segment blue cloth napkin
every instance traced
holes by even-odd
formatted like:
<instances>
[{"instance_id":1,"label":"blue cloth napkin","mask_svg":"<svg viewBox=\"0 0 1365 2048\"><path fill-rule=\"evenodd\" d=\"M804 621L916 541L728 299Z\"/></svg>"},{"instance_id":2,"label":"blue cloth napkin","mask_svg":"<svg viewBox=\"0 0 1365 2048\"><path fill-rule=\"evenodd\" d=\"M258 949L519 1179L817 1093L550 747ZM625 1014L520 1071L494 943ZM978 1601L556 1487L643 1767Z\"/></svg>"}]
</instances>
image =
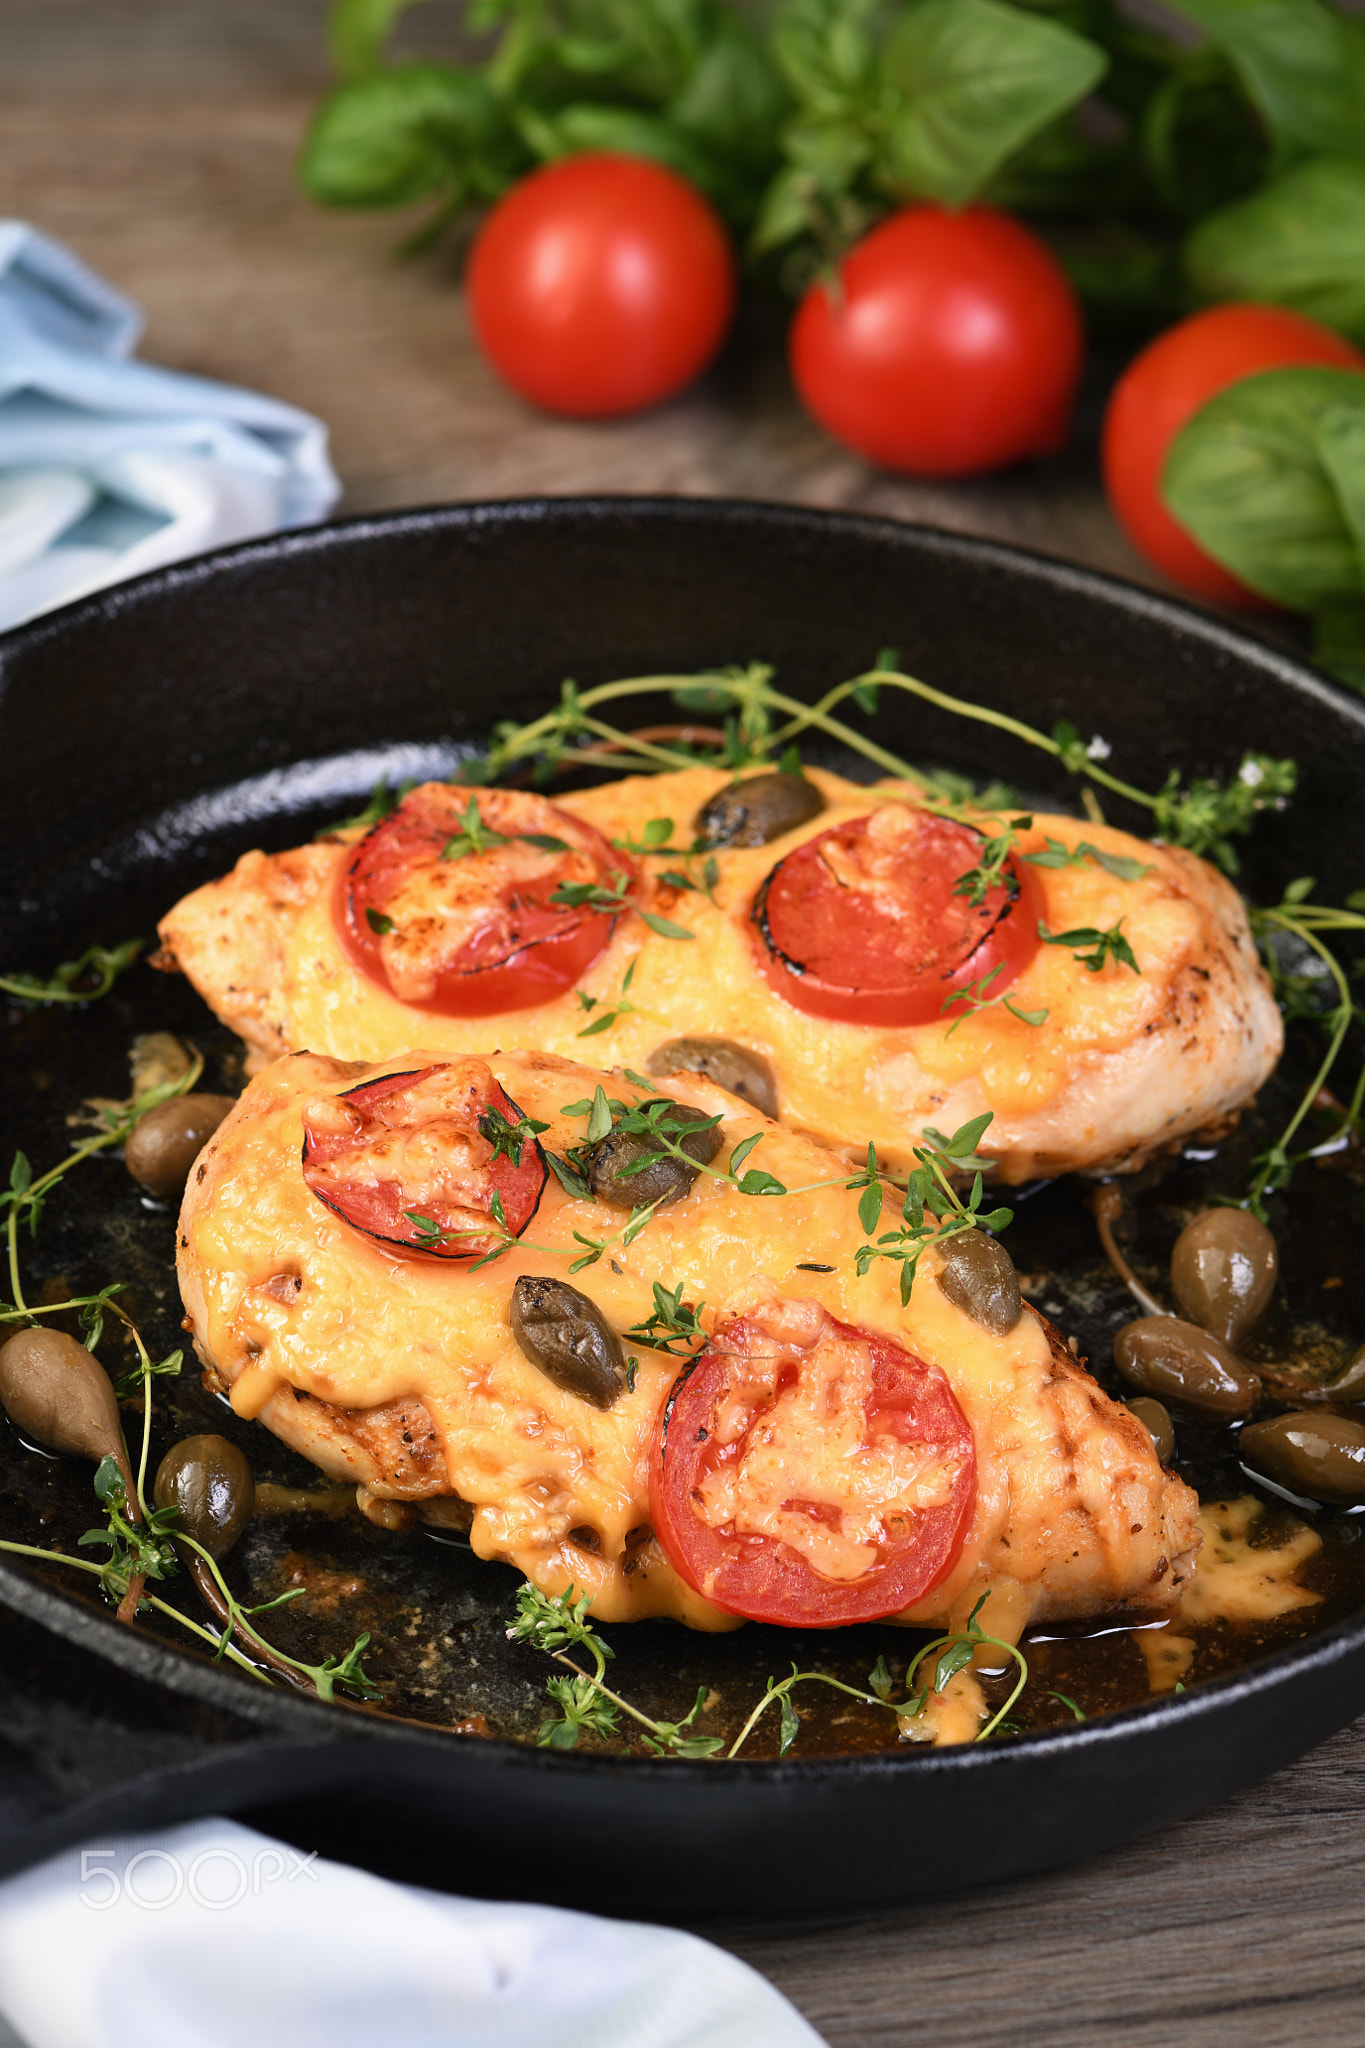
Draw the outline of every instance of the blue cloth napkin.
<instances>
[{"instance_id":1,"label":"blue cloth napkin","mask_svg":"<svg viewBox=\"0 0 1365 2048\"><path fill-rule=\"evenodd\" d=\"M125 578L212 548L325 518L340 490L327 455L327 428L314 417L275 399L132 359L142 326L141 311L59 243L20 221L0 221L0 630Z\"/></svg>"}]
</instances>

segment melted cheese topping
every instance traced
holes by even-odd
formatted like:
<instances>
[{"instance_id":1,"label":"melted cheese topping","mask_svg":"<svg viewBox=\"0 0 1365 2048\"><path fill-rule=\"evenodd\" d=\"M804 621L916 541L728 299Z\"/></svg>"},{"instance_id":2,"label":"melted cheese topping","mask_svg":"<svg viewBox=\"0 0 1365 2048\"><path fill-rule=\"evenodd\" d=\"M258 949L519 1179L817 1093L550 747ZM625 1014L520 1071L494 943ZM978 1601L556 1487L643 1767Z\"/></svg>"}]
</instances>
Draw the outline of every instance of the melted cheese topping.
<instances>
[{"instance_id":1,"label":"melted cheese topping","mask_svg":"<svg viewBox=\"0 0 1365 2048\"><path fill-rule=\"evenodd\" d=\"M1051 931L1122 923L1142 973L1112 963L1092 974L1065 948L1044 945L1008 991L1017 1010L1048 1014L1034 1027L997 1005L950 1023L898 1028L866 1027L809 1016L783 1001L756 970L749 905L773 865L806 838L884 806L915 801L913 785L886 783L871 791L812 768L828 807L814 819L763 848L719 850L715 899L659 884L659 861L642 903L695 933L694 942L665 939L627 915L580 986L601 1007L617 996L632 965L631 1008L592 1042L603 1063L643 1069L651 1051L668 1037L700 1033L734 1039L769 1058L779 1078L783 1119L855 1157L873 1140L893 1170L910 1170L910 1149L927 1123L950 1129L989 1108L996 1119L986 1141L1007 1180L1136 1158L1143 1146L1222 1116L1258 1087L1279 1056L1282 1029L1234 890L1201 860L1086 821L1040 814L1019 841L1022 852L1083 842L1149 866L1141 881L1122 881L1095 863L1033 870ZM439 1051L488 1053L514 1043L580 1057L585 1014L576 990L529 1010L471 1019L416 1012L370 980L344 953L332 924L332 878L346 848L315 847L312 885L290 870L290 906L280 908L278 983L264 994L269 1042L316 1048L344 1058L385 1058L419 1041ZM700 768L566 795L557 801L609 837L640 839L649 820L667 815L685 844L698 808L730 780L721 771ZM217 1008L246 1030L216 959L211 892L231 879L189 898L163 922L163 936Z\"/></svg>"},{"instance_id":2,"label":"melted cheese topping","mask_svg":"<svg viewBox=\"0 0 1365 2048\"><path fill-rule=\"evenodd\" d=\"M1287 1536L1274 1546L1254 1545L1252 1539L1265 1507L1263 1501L1249 1494L1230 1501L1211 1502L1201 1507L1199 1519L1203 1537L1198 1578L1181 1593L1180 1618L1193 1625L1218 1619L1241 1623L1271 1620L1320 1601L1319 1595L1299 1585L1297 1575L1303 1564L1322 1549L1321 1536L1305 1524L1294 1521Z\"/></svg>"},{"instance_id":3,"label":"melted cheese topping","mask_svg":"<svg viewBox=\"0 0 1365 2048\"><path fill-rule=\"evenodd\" d=\"M842 1340L826 1332L822 1314L802 1318L807 1328L793 1330L792 1303L779 1301L782 1328L760 1308L754 1319L775 1339L771 1351L746 1353L728 1397L719 1402L713 1440L722 1448L748 1437L741 1454L703 1477L693 1496L703 1519L712 1527L732 1526L741 1536L764 1536L786 1542L823 1578L848 1584L874 1567L889 1523L947 1503L960 1467L925 1446L888 1432L868 1441L864 1411L875 1390L871 1353L865 1341Z\"/></svg>"},{"instance_id":4,"label":"melted cheese topping","mask_svg":"<svg viewBox=\"0 0 1365 2048\"><path fill-rule=\"evenodd\" d=\"M604 1413L553 1384L523 1355L512 1334L507 1304L519 1274L565 1274L579 1242L619 1233L623 1212L568 1197L552 1178L521 1243L480 1271L402 1255L354 1232L307 1191L300 1165L304 1110L322 1097L433 1058L424 1051L361 1070L305 1053L280 1060L253 1082L192 1173L180 1224L179 1278L200 1356L229 1383L236 1412L262 1421L338 1478L398 1500L455 1492L474 1509L470 1540L479 1556L507 1560L548 1592L579 1586L605 1621L665 1612L704 1629L736 1625L683 1585L648 1534L648 1457L656 1419L678 1370L676 1361L635 1343L636 1383ZM1002 1339L977 1326L938 1289L933 1251L923 1257L908 1309L899 1302L899 1268L882 1260L858 1277L856 1196L829 1182L827 1155L698 1079L663 1091L721 1119L726 1149L760 1131L754 1158L795 1192L758 1201L705 1174L685 1198L661 1210L635 1240L572 1277L620 1332L650 1316L655 1280L705 1306L704 1327L763 1294L813 1300L837 1319L884 1334L945 1373L975 1435L978 1493L958 1565L906 1619L961 1622L983 1590L998 1594L983 1624L1003 1634L1002 1619L1168 1604L1190 1563L1194 1498L1158 1467L1148 1433L1053 1346L1032 1310ZM583 1138L585 1122L562 1111L610 1078L541 1054L494 1058L493 1073L526 1113L547 1123L544 1144L559 1151ZM385 1476L363 1444L365 1411L420 1400L439 1453L439 1474L402 1483ZM833 1272L802 1271L814 1255Z\"/></svg>"}]
</instances>

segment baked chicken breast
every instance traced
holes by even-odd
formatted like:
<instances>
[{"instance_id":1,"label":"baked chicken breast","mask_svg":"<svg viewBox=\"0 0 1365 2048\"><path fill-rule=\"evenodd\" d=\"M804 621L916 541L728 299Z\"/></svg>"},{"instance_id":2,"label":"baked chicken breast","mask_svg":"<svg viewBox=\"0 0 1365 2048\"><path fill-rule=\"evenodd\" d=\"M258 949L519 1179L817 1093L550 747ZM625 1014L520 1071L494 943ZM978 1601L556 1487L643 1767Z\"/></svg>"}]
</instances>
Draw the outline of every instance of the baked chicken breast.
<instances>
[{"instance_id":1,"label":"baked chicken breast","mask_svg":"<svg viewBox=\"0 0 1365 2048\"><path fill-rule=\"evenodd\" d=\"M924 1250L906 1302L895 1257L860 1260L859 1197L821 1146L694 1074L647 1089L543 1051L473 1057L440 1045L362 1064L305 1051L276 1059L255 1078L192 1169L178 1226L178 1273L195 1346L212 1385L334 1479L354 1483L373 1518L466 1525L477 1555L510 1563L545 1592L588 1591L602 1621L665 1615L713 1631L753 1618L821 1625L874 1617L958 1627L987 1592L986 1628L1014 1639L1031 1618L1169 1609L1194 1568L1196 1496L1158 1463L1148 1431L1103 1393L1040 1314L952 1280L950 1246ZM322 867L334 848L291 858Z\"/></svg>"},{"instance_id":2,"label":"baked chicken breast","mask_svg":"<svg viewBox=\"0 0 1365 2048\"><path fill-rule=\"evenodd\" d=\"M491 1054L513 1045L650 1072L700 1071L852 1159L874 1141L885 1165L907 1172L926 1127L950 1130L989 1110L988 1149L999 1179L1135 1169L1156 1150L1238 1111L1276 1065L1283 1027L1235 888L1200 858L1070 817L934 816L910 784L859 787L827 772L732 779L702 767L543 800L524 792L421 786L367 835L354 831L274 856L255 851L177 904L162 923L160 965L180 967L220 1018L246 1039L256 1064L304 1048L345 1060L386 1058L415 1043L444 1054Z\"/></svg>"}]
</instances>

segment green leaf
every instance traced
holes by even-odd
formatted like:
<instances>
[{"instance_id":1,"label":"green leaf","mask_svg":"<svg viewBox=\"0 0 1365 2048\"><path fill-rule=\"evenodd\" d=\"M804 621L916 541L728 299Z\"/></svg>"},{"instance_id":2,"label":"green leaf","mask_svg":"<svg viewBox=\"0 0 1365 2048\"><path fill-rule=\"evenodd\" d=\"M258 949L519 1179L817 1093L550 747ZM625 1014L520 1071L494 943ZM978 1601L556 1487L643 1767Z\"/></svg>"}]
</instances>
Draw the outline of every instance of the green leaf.
<instances>
[{"instance_id":1,"label":"green leaf","mask_svg":"<svg viewBox=\"0 0 1365 2048\"><path fill-rule=\"evenodd\" d=\"M752 1151L761 1140L763 1133L758 1132L752 1134L734 1148L729 1161L729 1171L733 1174L737 1172Z\"/></svg>"},{"instance_id":2,"label":"green leaf","mask_svg":"<svg viewBox=\"0 0 1365 2048\"><path fill-rule=\"evenodd\" d=\"M703 153L712 167L710 189L729 217L741 226L752 221L778 150L779 130L790 109L790 97L767 49L743 28L726 23L704 49L685 84L665 109L669 124Z\"/></svg>"},{"instance_id":3,"label":"green leaf","mask_svg":"<svg viewBox=\"0 0 1365 2048\"><path fill-rule=\"evenodd\" d=\"M97 1496L105 1506L122 1504L126 1498L126 1490L122 1472L117 1459L107 1454L97 1466L93 1479L93 1485Z\"/></svg>"},{"instance_id":4,"label":"green leaf","mask_svg":"<svg viewBox=\"0 0 1365 2048\"><path fill-rule=\"evenodd\" d=\"M346 78L359 78L380 68L386 43L398 19L416 0L335 0L328 17L326 29L328 51L337 70Z\"/></svg>"},{"instance_id":5,"label":"green leaf","mask_svg":"<svg viewBox=\"0 0 1365 2048\"><path fill-rule=\"evenodd\" d=\"M493 198L503 191L525 166L528 158L484 80L474 72L420 60L341 85L321 103L305 139L297 173L306 192L319 203L335 207L399 206L437 192L453 203L469 198Z\"/></svg>"},{"instance_id":6,"label":"green leaf","mask_svg":"<svg viewBox=\"0 0 1365 2048\"><path fill-rule=\"evenodd\" d=\"M1365 163L1323 157L1298 166L1246 198L1204 219L1186 240L1183 253L1185 272L1196 295L1205 301L1254 300L1282 305L1321 321L1358 341L1365 340Z\"/></svg>"},{"instance_id":7,"label":"green leaf","mask_svg":"<svg viewBox=\"0 0 1365 2048\"><path fill-rule=\"evenodd\" d=\"M676 940L694 940L695 933L657 914L641 910L639 914L643 921L660 936Z\"/></svg>"},{"instance_id":8,"label":"green leaf","mask_svg":"<svg viewBox=\"0 0 1365 2048\"><path fill-rule=\"evenodd\" d=\"M876 1226L882 1211L885 1190L880 1182L873 1182L864 1190L858 1205L859 1222L864 1234L870 1235Z\"/></svg>"},{"instance_id":9,"label":"green leaf","mask_svg":"<svg viewBox=\"0 0 1365 2048\"><path fill-rule=\"evenodd\" d=\"M974 1652L974 1645L970 1638L964 1637L958 1639L945 1648L937 1660L932 1688L936 1694L941 1694L954 1676L970 1663Z\"/></svg>"},{"instance_id":10,"label":"green leaf","mask_svg":"<svg viewBox=\"0 0 1365 2048\"><path fill-rule=\"evenodd\" d=\"M746 1196L776 1196L785 1195L787 1191L786 1187L772 1175L761 1169L750 1169L738 1183L739 1191Z\"/></svg>"},{"instance_id":11,"label":"green leaf","mask_svg":"<svg viewBox=\"0 0 1365 2048\"><path fill-rule=\"evenodd\" d=\"M713 192L717 178L716 168L708 156L689 137L658 116L627 108L584 101L566 106L554 114L537 117L534 124L524 116L520 124L524 137L536 154L551 161L589 151L611 151L649 159L677 172L706 192Z\"/></svg>"},{"instance_id":12,"label":"green leaf","mask_svg":"<svg viewBox=\"0 0 1365 2048\"><path fill-rule=\"evenodd\" d=\"M1168 455L1162 481L1163 496L1171 513L1210 554L1257 590L1294 610L1315 611L1335 600L1365 598L1365 377L1354 371L1304 367L1269 371L1241 380L1203 406L1176 437Z\"/></svg>"},{"instance_id":13,"label":"green leaf","mask_svg":"<svg viewBox=\"0 0 1365 2048\"><path fill-rule=\"evenodd\" d=\"M1174 10L1202 28L1233 65L1251 101L1260 112L1283 157L1313 153L1365 156L1365 40L1358 25L1319 0L1170 0Z\"/></svg>"},{"instance_id":14,"label":"green leaf","mask_svg":"<svg viewBox=\"0 0 1365 2048\"><path fill-rule=\"evenodd\" d=\"M799 1732L800 1722L789 1691L784 1691L780 1697L780 1732L779 1757L785 1757L795 1741Z\"/></svg>"},{"instance_id":15,"label":"green leaf","mask_svg":"<svg viewBox=\"0 0 1365 2048\"><path fill-rule=\"evenodd\" d=\"M1091 92L1108 67L1102 49L1058 24L998 0L920 0L900 13L887 39L883 58L887 79L904 97L905 107L887 134L881 158L882 176L899 194L934 198L950 206L966 205L1007 158L1048 123Z\"/></svg>"},{"instance_id":16,"label":"green leaf","mask_svg":"<svg viewBox=\"0 0 1365 2048\"><path fill-rule=\"evenodd\" d=\"M599 1083L594 1093L587 1131L587 1142L594 1145L607 1136L612 1127L612 1112L604 1090Z\"/></svg>"},{"instance_id":17,"label":"green leaf","mask_svg":"<svg viewBox=\"0 0 1365 2048\"><path fill-rule=\"evenodd\" d=\"M776 173L763 194L747 246L752 256L760 256L805 234L811 226L812 181L809 173L803 166L788 164Z\"/></svg>"}]
</instances>

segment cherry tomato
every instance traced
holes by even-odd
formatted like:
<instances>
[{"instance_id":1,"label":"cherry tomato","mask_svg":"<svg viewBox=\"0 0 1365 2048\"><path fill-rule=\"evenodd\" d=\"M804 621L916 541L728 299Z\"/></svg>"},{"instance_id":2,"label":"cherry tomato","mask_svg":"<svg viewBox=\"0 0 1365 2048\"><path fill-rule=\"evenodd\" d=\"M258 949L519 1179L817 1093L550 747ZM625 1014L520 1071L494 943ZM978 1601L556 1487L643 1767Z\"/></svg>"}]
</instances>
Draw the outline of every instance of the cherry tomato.
<instances>
[{"instance_id":1,"label":"cherry tomato","mask_svg":"<svg viewBox=\"0 0 1365 2048\"><path fill-rule=\"evenodd\" d=\"M869 234L840 265L838 290L821 280L808 291L792 326L789 346L792 375L804 404L828 432L871 461L893 470L952 477L992 469L1061 447L1067 436L1084 351L1081 317L1071 285L1046 247L1015 220L978 206L955 213L924 204L899 213Z\"/></svg>"},{"instance_id":2,"label":"cherry tomato","mask_svg":"<svg viewBox=\"0 0 1365 2048\"><path fill-rule=\"evenodd\" d=\"M1112 508L1136 547L1152 563L1189 591L1212 601L1265 607L1266 602L1205 553L1168 511L1161 494L1161 481L1169 447L1184 424L1214 395L1247 376L1277 367L1307 364L1361 367L1365 359L1348 341L1317 322L1285 309L1255 304L1224 304L1194 315L1159 335L1129 366L1114 389L1104 423L1102 457L1105 482Z\"/></svg>"},{"instance_id":3,"label":"cherry tomato","mask_svg":"<svg viewBox=\"0 0 1365 2048\"><path fill-rule=\"evenodd\" d=\"M841 1323L806 1304L779 1304L780 1308L815 1311L810 1328L784 1329L770 1317L737 1317L722 1325L676 1385L656 1429L651 1461L651 1522L676 1570L708 1600L728 1612L787 1627L835 1627L900 1613L930 1592L956 1562L975 1497L975 1449L970 1428L941 1369L921 1361L885 1337Z\"/></svg>"},{"instance_id":4,"label":"cherry tomato","mask_svg":"<svg viewBox=\"0 0 1365 2048\"><path fill-rule=\"evenodd\" d=\"M717 351L732 318L735 298L734 264L726 229L706 199L683 178L658 164L625 155L594 152L555 163L520 182L489 214L474 245L468 269L469 306L476 337L496 370L521 395L551 411L586 417L619 416L657 403L689 385Z\"/></svg>"},{"instance_id":5,"label":"cherry tomato","mask_svg":"<svg viewBox=\"0 0 1365 2048\"><path fill-rule=\"evenodd\" d=\"M903 805L890 805L809 839L778 863L759 889L751 912L759 970L782 998L810 1014L872 1026L912 1026L938 1020L954 992L991 977L983 992L990 1000L1004 995L1038 949L1038 891L1030 871L1007 862L1006 877L976 905L954 885L981 862L981 835L959 823Z\"/></svg>"},{"instance_id":6,"label":"cherry tomato","mask_svg":"<svg viewBox=\"0 0 1365 2048\"><path fill-rule=\"evenodd\" d=\"M502 1239L485 1228L497 1197L508 1232L520 1236L537 1209L548 1173L543 1153L517 1107L482 1060L468 1058L382 1078L308 1105L304 1121L303 1179L314 1195L355 1229L386 1245L446 1260L470 1260L496 1248Z\"/></svg>"},{"instance_id":7,"label":"cherry tomato","mask_svg":"<svg viewBox=\"0 0 1365 2048\"><path fill-rule=\"evenodd\" d=\"M565 992L604 950L636 880L631 864L586 824L527 791L457 790L441 782L418 786L362 840L339 869L333 920L351 958L375 981L407 1004L451 1016L481 1016L544 1003Z\"/></svg>"}]
</instances>

